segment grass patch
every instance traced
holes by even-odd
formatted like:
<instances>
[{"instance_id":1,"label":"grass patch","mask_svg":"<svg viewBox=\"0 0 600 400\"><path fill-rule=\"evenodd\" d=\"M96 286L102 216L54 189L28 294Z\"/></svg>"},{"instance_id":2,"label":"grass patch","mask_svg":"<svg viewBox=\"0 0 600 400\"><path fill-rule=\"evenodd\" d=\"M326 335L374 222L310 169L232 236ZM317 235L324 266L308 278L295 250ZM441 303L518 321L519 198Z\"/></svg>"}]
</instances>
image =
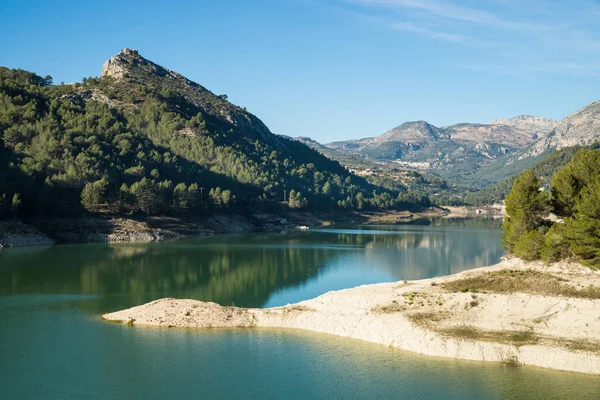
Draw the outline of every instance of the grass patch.
<instances>
[{"instance_id":1,"label":"grass patch","mask_svg":"<svg viewBox=\"0 0 600 400\"><path fill-rule=\"evenodd\" d=\"M568 349L576 351L589 352L596 353L600 353L600 342L582 339L577 339L573 340L566 340L564 344Z\"/></svg>"},{"instance_id":2,"label":"grass patch","mask_svg":"<svg viewBox=\"0 0 600 400\"><path fill-rule=\"evenodd\" d=\"M121 324L125 321L116 319L111 319L101 318L105 321L111 323Z\"/></svg>"},{"instance_id":3,"label":"grass patch","mask_svg":"<svg viewBox=\"0 0 600 400\"><path fill-rule=\"evenodd\" d=\"M486 331L470 326L455 326L439 330L440 333L457 339L483 341L511 344L518 347L520 346L537 344L541 338L533 332L529 331Z\"/></svg>"},{"instance_id":4,"label":"grass patch","mask_svg":"<svg viewBox=\"0 0 600 400\"><path fill-rule=\"evenodd\" d=\"M404 306L399 304L395 301L394 301L390 304L382 306L374 307L371 311L379 313L395 313L404 311L407 308Z\"/></svg>"},{"instance_id":5,"label":"grass patch","mask_svg":"<svg viewBox=\"0 0 600 400\"><path fill-rule=\"evenodd\" d=\"M600 342L591 340L562 338L550 337L539 335L532 331L484 331L472 326L453 326L455 327L444 328L437 331L444 335L457 339L479 341L484 341L514 345L518 347L528 345L544 344L553 347L562 347L572 351L593 353L600 354Z\"/></svg>"},{"instance_id":6,"label":"grass patch","mask_svg":"<svg viewBox=\"0 0 600 400\"><path fill-rule=\"evenodd\" d=\"M300 305L290 305L292 306L287 306L283 308L283 311L284 315L293 314L291 313L310 312L315 311L314 309L306 306ZM236 312L234 311L238 309L234 309L229 312ZM246 312L245 310L244 313Z\"/></svg>"},{"instance_id":7,"label":"grass patch","mask_svg":"<svg viewBox=\"0 0 600 400\"><path fill-rule=\"evenodd\" d=\"M520 292L543 295L561 296L578 298L593 299L600 299L600 287L592 286L579 290L561 282L567 282L563 279L547 273L531 270L499 270L501 271L488 272L477 276L444 283L443 288L452 292L475 292L510 293Z\"/></svg>"},{"instance_id":8,"label":"grass patch","mask_svg":"<svg viewBox=\"0 0 600 400\"><path fill-rule=\"evenodd\" d=\"M418 325L425 326L429 325L433 322L438 322L443 320L449 317L448 313L444 312L418 312L412 313L406 315L409 320L414 323Z\"/></svg>"}]
</instances>

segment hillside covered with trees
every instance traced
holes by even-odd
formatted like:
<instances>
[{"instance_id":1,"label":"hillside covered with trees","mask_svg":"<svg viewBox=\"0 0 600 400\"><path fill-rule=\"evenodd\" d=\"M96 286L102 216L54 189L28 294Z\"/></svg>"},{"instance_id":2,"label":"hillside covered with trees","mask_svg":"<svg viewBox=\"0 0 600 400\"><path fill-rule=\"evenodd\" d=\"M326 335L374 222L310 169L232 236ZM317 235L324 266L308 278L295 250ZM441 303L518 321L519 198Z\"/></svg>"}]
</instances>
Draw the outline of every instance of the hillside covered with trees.
<instances>
[{"instance_id":1,"label":"hillside covered with trees","mask_svg":"<svg viewBox=\"0 0 600 400\"><path fill-rule=\"evenodd\" d=\"M373 185L303 144L274 134L255 116L227 101L227 95L217 95L176 73L146 60L135 51L126 49L105 63L101 78L85 78L81 83L54 85L50 76L42 77L28 71L0 68L0 215L21 217L77 215L101 211L120 214L171 215L213 212L218 209L239 209L243 207L264 210L280 207L285 195L288 207L316 209L349 208L416 208L429 205L428 197L414 194L403 188L385 188Z\"/></svg>"},{"instance_id":2,"label":"hillside covered with trees","mask_svg":"<svg viewBox=\"0 0 600 400\"><path fill-rule=\"evenodd\" d=\"M503 244L507 251L527 260L542 259L549 262L574 257L586 265L595 268L600 268L600 150L582 150L578 151L570 161L553 175L551 183L551 190L540 190L543 182L532 170L528 170L516 179L512 188L505 201L508 216L504 224ZM555 214L556 218L547 218L551 214Z\"/></svg>"},{"instance_id":3,"label":"hillside covered with trees","mask_svg":"<svg viewBox=\"0 0 600 400\"><path fill-rule=\"evenodd\" d=\"M596 143L588 146L574 146L552 151L542 156L538 160L527 167L526 169L530 169L542 180L542 186L546 189L550 189L552 177L555 172L569 162L580 149L591 150L600 148L600 143ZM518 172L513 172L512 175L495 184L480 190L469 192L463 196L464 203L470 205L487 205L499 202L505 199L512 187L515 181L520 174ZM513 171L518 171L521 170L520 166L515 166Z\"/></svg>"}]
</instances>

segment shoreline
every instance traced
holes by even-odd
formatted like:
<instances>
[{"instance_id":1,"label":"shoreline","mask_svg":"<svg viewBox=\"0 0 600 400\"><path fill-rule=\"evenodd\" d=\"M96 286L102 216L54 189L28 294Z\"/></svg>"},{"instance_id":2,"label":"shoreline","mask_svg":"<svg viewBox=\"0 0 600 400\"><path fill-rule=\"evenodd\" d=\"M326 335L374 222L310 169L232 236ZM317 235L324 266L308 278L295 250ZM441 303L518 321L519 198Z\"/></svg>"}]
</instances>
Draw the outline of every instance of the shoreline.
<instances>
[{"instance_id":1,"label":"shoreline","mask_svg":"<svg viewBox=\"0 0 600 400\"><path fill-rule=\"evenodd\" d=\"M228 307L194 300L162 299L129 309L103 315L104 320L139 326L206 328L234 327L245 328L289 328L306 330L357 339L428 355L469 360L501 362L517 365L526 365L591 374L600 374L600 298L596 297L600 289L600 271L591 270L574 263L561 263L545 266L540 263L526 263L517 259L507 259L498 264L443 277L414 281L375 284L329 292L316 298L285 306L263 309ZM498 287L503 283L497 279L511 279L516 274L521 281L531 283L531 289L504 292L464 290L460 285L482 282L491 277Z\"/></svg>"},{"instance_id":2,"label":"shoreline","mask_svg":"<svg viewBox=\"0 0 600 400\"><path fill-rule=\"evenodd\" d=\"M316 212L288 211L280 213L243 213L215 214L208 216L193 218L163 217L150 217L134 219L116 216L94 216L70 218L0 221L0 249L5 248L74 243L138 243L159 241L187 237L200 237L224 234L254 232L267 232L300 227L324 227L333 224L395 224L408 222L427 217L444 217L448 214L441 208L433 208L413 213L409 211L380 211Z\"/></svg>"}]
</instances>

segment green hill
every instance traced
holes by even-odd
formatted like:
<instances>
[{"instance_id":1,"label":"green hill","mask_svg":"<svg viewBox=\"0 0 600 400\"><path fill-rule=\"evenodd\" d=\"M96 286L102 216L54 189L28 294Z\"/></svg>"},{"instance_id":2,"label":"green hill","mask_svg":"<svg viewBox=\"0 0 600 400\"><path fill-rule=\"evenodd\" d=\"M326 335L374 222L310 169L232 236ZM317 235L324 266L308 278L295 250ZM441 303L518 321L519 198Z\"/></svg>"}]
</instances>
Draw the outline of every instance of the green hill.
<instances>
[{"instance_id":1,"label":"green hill","mask_svg":"<svg viewBox=\"0 0 600 400\"><path fill-rule=\"evenodd\" d=\"M568 163L579 150L594 150L600 148L600 143L587 146L579 146L567 147L560 150L548 151L533 159L524 160L514 164L512 171L508 168L499 170L507 175L512 174L496 184L487 187L481 190L466 194L464 198L464 203L472 205L489 205L504 200L510 191L514 182L524 169L530 169L540 178L545 189L550 189L552 176L562 167Z\"/></svg>"},{"instance_id":2,"label":"green hill","mask_svg":"<svg viewBox=\"0 0 600 400\"><path fill-rule=\"evenodd\" d=\"M377 208L418 206L403 192L379 188L352 174L337 162L330 160L303 144L274 134L254 115L227 101L227 95L219 96L178 74L141 57L137 51L126 49L105 63L101 77L85 79L81 83L53 85L51 77L43 78L31 72L0 68L0 216L14 213L23 216L79 215L86 212L137 213L152 215L211 212L216 209L249 207L265 209L279 207L285 191L291 208Z\"/></svg>"}]
</instances>

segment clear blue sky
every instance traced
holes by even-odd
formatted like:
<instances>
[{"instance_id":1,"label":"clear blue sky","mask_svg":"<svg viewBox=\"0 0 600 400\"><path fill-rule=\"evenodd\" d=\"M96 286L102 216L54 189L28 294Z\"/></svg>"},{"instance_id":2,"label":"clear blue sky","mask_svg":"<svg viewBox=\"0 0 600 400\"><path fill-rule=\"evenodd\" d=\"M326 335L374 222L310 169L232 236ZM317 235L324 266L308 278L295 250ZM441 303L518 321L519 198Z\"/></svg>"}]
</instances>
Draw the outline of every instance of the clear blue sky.
<instances>
[{"instance_id":1,"label":"clear blue sky","mask_svg":"<svg viewBox=\"0 0 600 400\"><path fill-rule=\"evenodd\" d=\"M125 47L137 49L148 59L179 72L215 92L228 94L230 100L259 116L274 132L294 136L310 136L322 142L377 135L407 120L426 120L439 126L462 122L485 122L500 117L530 114L561 118L600 97L600 2L596 0L544 1L538 0L323 0L85 1L58 1L0 0L0 65L30 70L42 75L50 74L58 82L74 82L86 76L98 76L104 61Z\"/></svg>"}]
</instances>

